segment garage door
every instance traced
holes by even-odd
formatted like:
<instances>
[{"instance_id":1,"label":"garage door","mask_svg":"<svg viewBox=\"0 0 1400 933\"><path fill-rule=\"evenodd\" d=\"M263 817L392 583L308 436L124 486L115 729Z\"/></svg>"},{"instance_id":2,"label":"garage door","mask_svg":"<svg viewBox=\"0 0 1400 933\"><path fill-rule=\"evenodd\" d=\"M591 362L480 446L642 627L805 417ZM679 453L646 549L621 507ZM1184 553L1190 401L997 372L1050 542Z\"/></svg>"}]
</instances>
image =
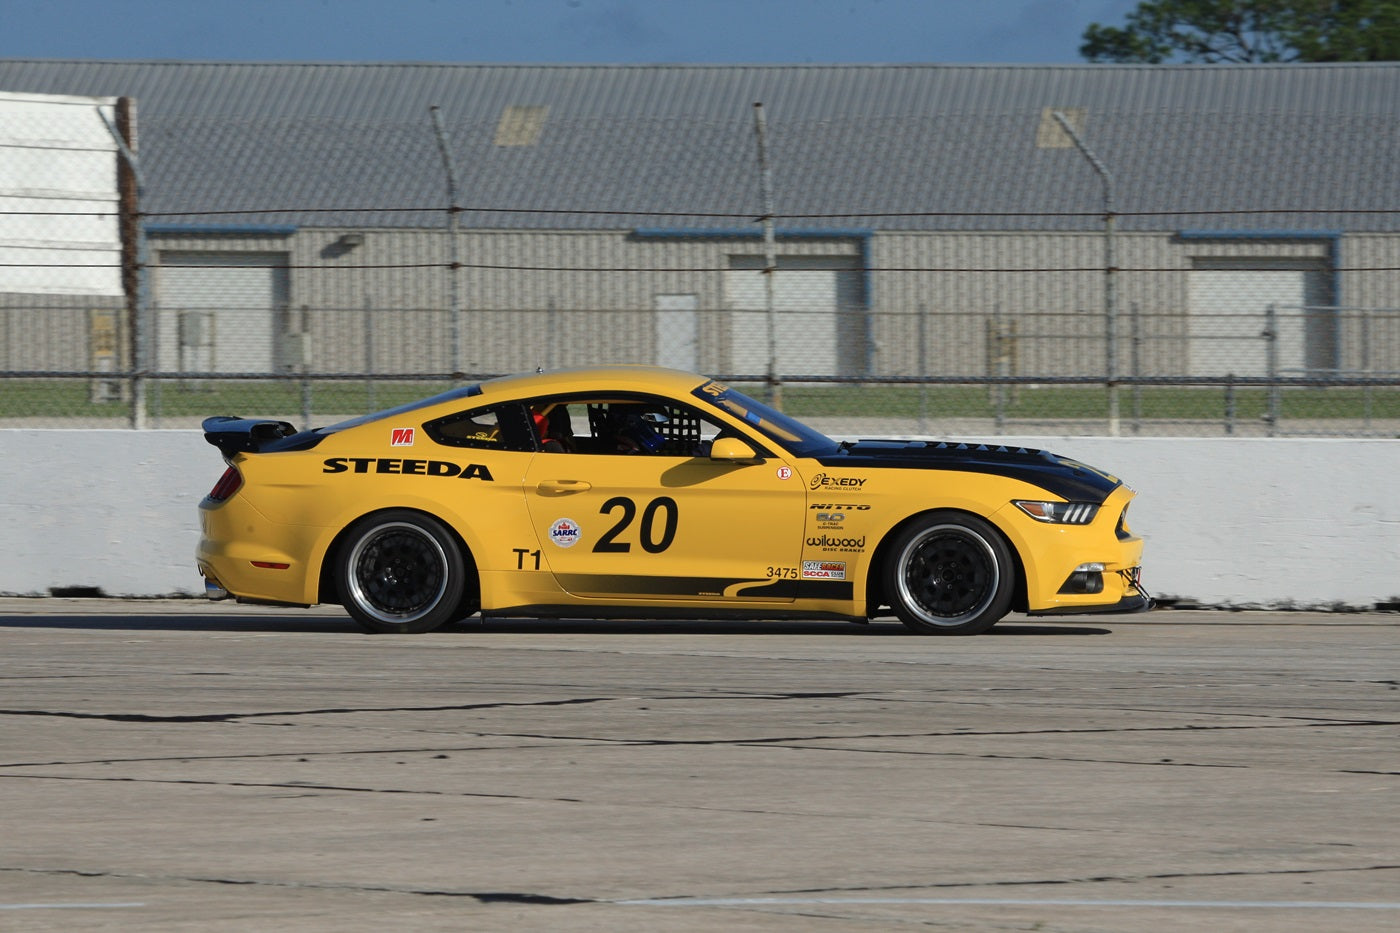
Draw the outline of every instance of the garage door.
<instances>
[{"instance_id":1,"label":"garage door","mask_svg":"<svg viewBox=\"0 0 1400 933\"><path fill-rule=\"evenodd\" d=\"M157 280L159 351L160 369L199 372L269 372L274 370L274 342L279 314L288 302L287 254L281 253L240 253L193 251L161 252Z\"/></svg>"},{"instance_id":2,"label":"garage door","mask_svg":"<svg viewBox=\"0 0 1400 933\"><path fill-rule=\"evenodd\" d=\"M858 256L780 257L774 279L775 326L778 373L786 376L843 374L862 371L864 318L862 276ZM766 290L762 256L731 256L725 282L727 306L730 310L731 364L733 374L767 374L770 356Z\"/></svg>"},{"instance_id":3,"label":"garage door","mask_svg":"<svg viewBox=\"0 0 1400 933\"><path fill-rule=\"evenodd\" d=\"M1200 376L1269 376L1269 342L1263 335L1267 327L1269 306L1275 307L1277 367L1284 374L1332 367L1335 354L1334 320L1328 313L1303 310L1330 303L1329 271L1317 263L1282 262L1261 267L1260 259L1246 260L1198 260L1190 274L1189 373Z\"/></svg>"}]
</instances>

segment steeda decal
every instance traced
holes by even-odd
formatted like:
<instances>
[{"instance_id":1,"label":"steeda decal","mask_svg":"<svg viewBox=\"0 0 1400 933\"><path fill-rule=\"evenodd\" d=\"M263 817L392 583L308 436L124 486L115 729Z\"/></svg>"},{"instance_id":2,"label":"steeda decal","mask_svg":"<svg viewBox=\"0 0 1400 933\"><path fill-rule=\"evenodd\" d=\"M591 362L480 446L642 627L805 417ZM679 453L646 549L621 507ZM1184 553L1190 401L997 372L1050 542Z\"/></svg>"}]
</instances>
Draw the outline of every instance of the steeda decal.
<instances>
[{"instance_id":1,"label":"steeda decal","mask_svg":"<svg viewBox=\"0 0 1400 933\"><path fill-rule=\"evenodd\" d=\"M342 458L326 458L322 472L330 474L350 472L361 474L369 473L403 475L416 475L494 481L487 466L480 464L469 464L464 466L445 461L389 458Z\"/></svg>"}]
</instances>

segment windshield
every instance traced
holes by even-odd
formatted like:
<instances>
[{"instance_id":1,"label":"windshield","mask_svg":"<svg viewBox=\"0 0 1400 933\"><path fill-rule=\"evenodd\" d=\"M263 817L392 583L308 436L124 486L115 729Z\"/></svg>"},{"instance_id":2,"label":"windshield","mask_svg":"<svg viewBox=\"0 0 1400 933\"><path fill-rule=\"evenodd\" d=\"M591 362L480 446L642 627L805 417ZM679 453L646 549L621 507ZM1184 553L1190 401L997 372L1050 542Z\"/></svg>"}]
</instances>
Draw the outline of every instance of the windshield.
<instances>
[{"instance_id":1,"label":"windshield","mask_svg":"<svg viewBox=\"0 0 1400 933\"><path fill-rule=\"evenodd\" d=\"M329 434L388 418L397 416L446 401L481 395L482 391L479 383L468 386L454 388L430 397L414 401L389 409L368 414L319 429L319 433Z\"/></svg>"},{"instance_id":2,"label":"windshield","mask_svg":"<svg viewBox=\"0 0 1400 933\"><path fill-rule=\"evenodd\" d=\"M710 381L694 390L695 396L739 419L793 455L805 457L814 457L835 452L839 445L832 439L800 422L718 382Z\"/></svg>"}]
</instances>

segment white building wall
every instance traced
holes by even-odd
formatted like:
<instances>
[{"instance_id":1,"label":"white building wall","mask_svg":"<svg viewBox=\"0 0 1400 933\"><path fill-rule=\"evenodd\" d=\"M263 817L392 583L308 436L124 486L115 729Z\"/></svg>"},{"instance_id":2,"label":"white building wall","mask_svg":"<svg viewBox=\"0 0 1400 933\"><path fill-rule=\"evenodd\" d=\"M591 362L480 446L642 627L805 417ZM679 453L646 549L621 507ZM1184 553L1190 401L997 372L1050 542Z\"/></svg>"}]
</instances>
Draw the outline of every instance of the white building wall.
<instances>
[{"instance_id":1,"label":"white building wall","mask_svg":"<svg viewBox=\"0 0 1400 933\"><path fill-rule=\"evenodd\" d=\"M39 295L122 295L115 141L99 114L99 108L113 121L116 97L80 97L0 92L0 292Z\"/></svg>"}]
</instances>

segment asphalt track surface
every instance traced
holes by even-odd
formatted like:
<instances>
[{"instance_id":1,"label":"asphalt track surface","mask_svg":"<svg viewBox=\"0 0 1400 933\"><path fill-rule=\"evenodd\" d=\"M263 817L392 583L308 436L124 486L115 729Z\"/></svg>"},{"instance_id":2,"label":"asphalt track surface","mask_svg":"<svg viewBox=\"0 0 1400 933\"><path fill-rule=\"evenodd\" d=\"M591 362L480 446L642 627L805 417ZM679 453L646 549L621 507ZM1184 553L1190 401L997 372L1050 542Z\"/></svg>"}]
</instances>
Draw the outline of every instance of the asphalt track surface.
<instances>
[{"instance_id":1,"label":"asphalt track surface","mask_svg":"<svg viewBox=\"0 0 1400 933\"><path fill-rule=\"evenodd\" d=\"M1126 930L1395 931L1400 915L1400 616L1162 611L1138 616L1008 621L976 639L906 636L897 624L468 622L428 636L362 636L337 609L282 610L196 602L0 599L0 929L8 931L488 930L627 931Z\"/></svg>"}]
</instances>

